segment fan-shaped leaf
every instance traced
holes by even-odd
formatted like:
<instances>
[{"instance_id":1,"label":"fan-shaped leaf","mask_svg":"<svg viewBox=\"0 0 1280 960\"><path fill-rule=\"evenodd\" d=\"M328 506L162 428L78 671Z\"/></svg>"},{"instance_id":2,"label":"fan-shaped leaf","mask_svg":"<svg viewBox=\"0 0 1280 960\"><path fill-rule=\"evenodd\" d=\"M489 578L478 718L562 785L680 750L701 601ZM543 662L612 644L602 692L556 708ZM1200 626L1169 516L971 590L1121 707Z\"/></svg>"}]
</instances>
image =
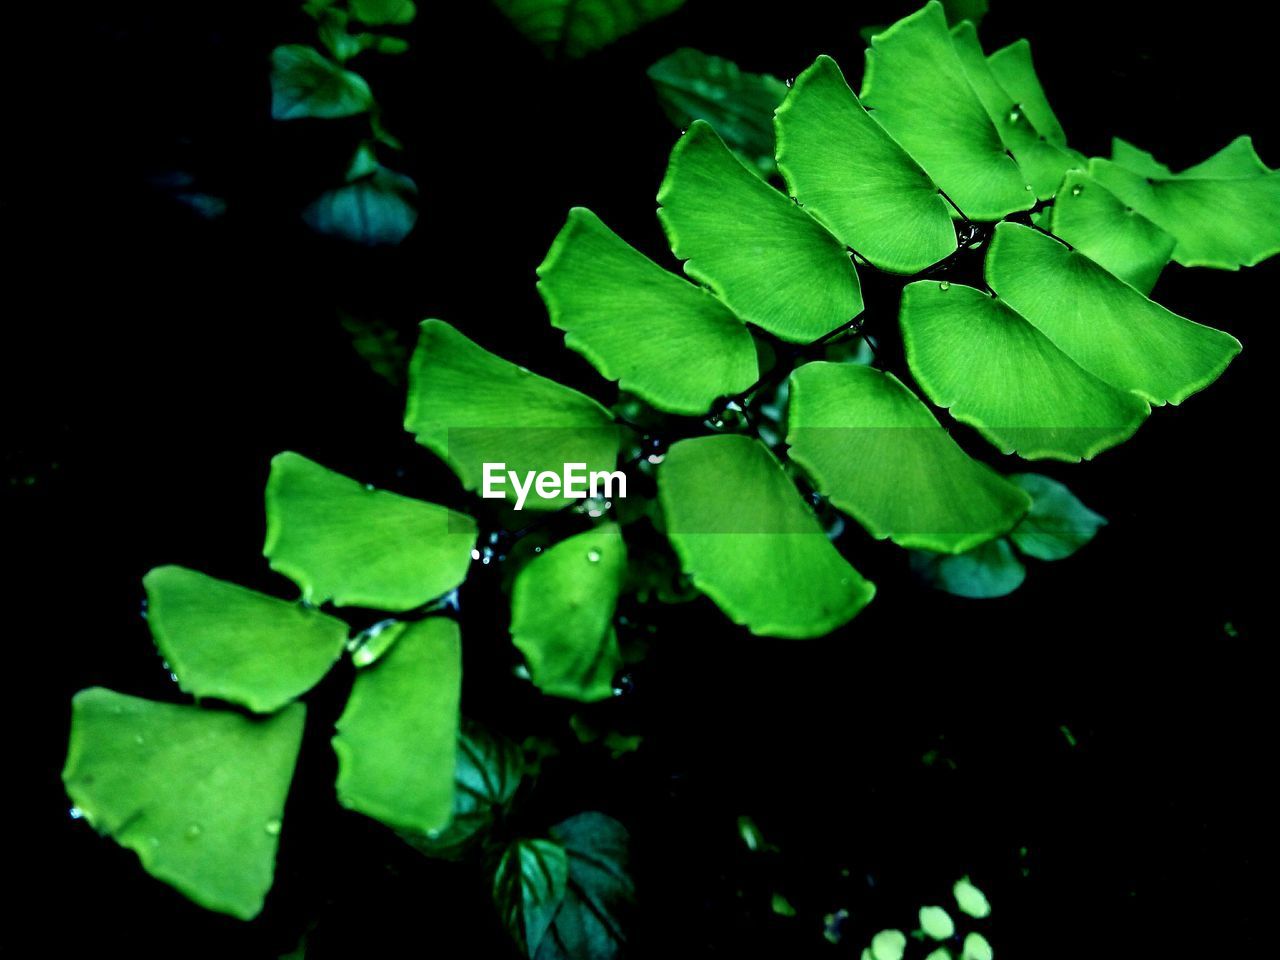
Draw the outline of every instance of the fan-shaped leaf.
<instances>
[{"instance_id":1,"label":"fan-shaped leaf","mask_svg":"<svg viewBox=\"0 0 1280 960\"><path fill-rule=\"evenodd\" d=\"M182 690L197 697L221 699L263 713L274 711L309 689L325 675L341 653L349 630L344 622L298 604L286 602L181 566L164 566L151 570L143 580L148 599L148 624L160 652L172 669Z\"/></svg>"},{"instance_id":2,"label":"fan-shaped leaf","mask_svg":"<svg viewBox=\"0 0 1280 960\"><path fill-rule=\"evenodd\" d=\"M861 100L872 114L970 218L993 221L1015 210L1031 209L1036 198L1023 173L1007 153L1002 139L968 80L953 43L941 5L935 0L873 38L867 53Z\"/></svg>"},{"instance_id":3,"label":"fan-shaped leaf","mask_svg":"<svg viewBox=\"0 0 1280 960\"><path fill-rule=\"evenodd\" d=\"M900 273L914 273L948 256L958 246L949 206L927 174L863 108L832 59L822 56L798 77L777 114L778 165L792 195L843 242L879 268Z\"/></svg>"},{"instance_id":4,"label":"fan-shaped leaf","mask_svg":"<svg viewBox=\"0 0 1280 960\"><path fill-rule=\"evenodd\" d=\"M1065 132L1050 105L1035 70L1029 40L1020 39L992 53L987 59L995 78L1025 114L1035 128L1051 143L1066 147L1067 141Z\"/></svg>"},{"instance_id":5,"label":"fan-shaped leaf","mask_svg":"<svg viewBox=\"0 0 1280 960\"><path fill-rule=\"evenodd\" d=\"M452 814L461 673L459 628L453 620L435 617L412 624L389 650L372 665L359 670L332 743L338 758L337 794L342 805L399 829L427 833L445 828Z\"/></svg>"},{"instance_id":6,"label":"fan-shaped leaf","mask_svg":"<svg viewBox=\"0 0 1280 960\"><path fill-rule=\"evenodd\" d=\"M892 375L860 365L819 362L804 365L791 373L788 441L792 460L804 468L816 485L838 507L855 518L876 538L890 538L901 546L959 554L1010 530L1031 505L1028 496L987 467L967 456L914 394Z\"/></svg>"},{"instance_id":7,"label":"fan-shaped leaf","mask_svg":"<svg viewBox=\"0 0 1280 960\"><path fill-rule=\"evenodd\" d=\"M1011 533L1010 538L1023 554L1042 560L1051 561L1069 557L1093 539L1100 528L1107 523L1106 519L1088 508L1063 484L1041 474L1013 474L1009 479L1027 491L1032 497L1032 506L1027 515Z\"/></svg>"},{"instance_id":8,"label":"fan-shaped leaf","mask_svg":"<svg viewBox=\"0 0 1280 960\"><path fill-rule=\"evenodd\" d=\"M350 0L351 15L363 23L371 25L402 25L412 22L416 15L416 7L413 0Z\"/></svg>"},{"instance_id":9,"label":"fan-shaped leaf","mask_svg":"<svg viewBox=\"0 0 1280 960\"><path fill-rule=\"evenodd\" d=\"M564 848L552 841L543 839L519 839L510 844L504 853L495 872L492 893L494 902L505 927L527 957L535 956L565 896L568 877L568 859Z\"/></svg>"},{"instance_id":10,"label":"fan-shaped leaf","mask_svg":"<svg viewBox=\"0 0 1280 960\"><path fill-rule=\"evenodd\" d=\"M904 933L900 930L891 929L881 931L874 936L871 943L870 952L874 960L901 960L905 954L907 939Z\"/></svg>"},{"instance_id":11,"label":"fan-shaped leaf","mask_svg":"<svg viewBox=\"0 0 1280 960\"><path fill-rule=\"evenodd\" d=\"M1049 458L1073 461L1089 458L1131 437L1151 410L1146 402L1133 394L1112 387L1080 367L1028 321L1002 301L974 288L945 282L919 281L904 288L900 321L908 362L918 384L934 404L949 409L955 418L974 427L1005 454L1015 452L1028 459Z\"/></svg>"},{"instance_id":12,"label":"fan-shaped leaf","mask_svg":"<svg viewBox=\"0 0 1280 960\"><path fill-rule=\"evenodd\" d=\"M965 936L962 949L961 960L993 960L994 953L989 943L981 933L971 932Z\"/></svg>"},{"instance_id":13,"label":"fan-shaped leaf","mask_svg":"<svg viewBox=\"0 0 1280 960\"><path fill-rule=\"evenodd\" d=\"M271 717L255 720L235 712L156 702L92 687L73 698L71 737L62 780L75 807L97 830L137 853L145 870L204 907L246 920L258 915L271 885L284 805L301 740L306 709L298 703Z\"/></svg>"},{"instance_id":14,"label":"fan-shaped leaf","mask_svg":"<svg viewBox=\"0 0 1280 960\"><path fill-rule=\"evenodd\" d=\"M680 8L686 0L494 0L495 4L529 40L536 44L548 57L577 58L607 45L648 23Z\"/></svg>"},{"instance_id":15,"label":"fan-shaped leaf","mask_svg":"<svg viewBox=\"0 0 1280 960\"><path fill-rule=\"evenodd\" d=\"M303 211L303 220L316 232L341 238L367 246L398 245L416 225L418 214L416 200L419 191L413 179L377 164L373 170L340 187L325 192Z\"/></svg>"},{"instance_id":16,"label":"fan-shaped leaf","mask_svg":"<svg viewBox=\"0 0 1280 960\"><path fill-rule=\"evenodd\" d=\"M1031 184L1038 199L1047 199L1054 196L1067 170L1086 166L1085 158L1047 139L1035 126L1031 117L998 81L981 47L973 24L966 21L952 29L954 47L969 81L1004 143Z\"/></svg>"},{"instance_id":17,"label":"fan-shaped leaf","mask_svg":"<svg viewBox=\"0 0 1280 960\"><path fill-rule=\"evenodd\" d=\"M533 683L546 694L588 702L606 699L612 695L614 676L623 666L612 622L618 595L627 572L627 553L620 532L614 524L605 524L566 539L537 556L518 572L512 590L511 636L526 660Z\"/></svg>"},{"instance_id":18,"label":"fan-shaped leaf","mask_svg":"<svg viewBox=\"0 0 1280 960\"><path fill-rule=\"evenodd\" d=\"M841 243L787 197L761 180L734 157L707 122L696 120L675 147L659 195L659 216L676 256L685 261L686 274L706 284L740 317L788 341L809 343L859 314L863 308L858 276L849 255Z\"/></svg>"},{"instance_id":19,"label":"fan-shaped leaf","mask_svg":"<svg viewBox=\"0 0 1280 960\"><path fill-rule=\"evenodd\" d=\"M915 550L910 557L913 571L932 587L947 593L971 599L991 599L1007 595L1023 584L1026 574L1025 567L1017 557L1007 539L1000 538L981 545L967 552L952 555Z\"/></svg>"},{"instance_id":20,"label":"fan-shaped leaf","mask_svg":"<svg viewBox=\"0 0 1280 960\"><path fill-rule=\"evenodd\" d=\"M1079 252L1033 228L1011 223L998 224L986 261L986 280L996 293L1083 368L1118 389L1132 391L1155 405L1178 403L1215 380L1241 349L1238 340L1222 331L1199 325L1159 306Z\"/></svg>"},{"instance_id":21,"label":"fan-shaped leaf","mask_svg":"<svg viewBox=\"0 0 1280 960\"><path fill-rule=\"evenodd\" d=\"M1067 174L1055 203L1050 208L1046 228L1101 266L1145 294L1149 293L1176 247L1175 238L1130 207L1083 171L1072 171Z\"/></svg>"},{"instance_id":22,"label":"fan-shaped leaf","mask_svg":"<svg viewBox=\"0 0 1280 960\"><path fill-rule=\"evenodd\" d=\"M338 606L356 605L394 611L410 610L448 592L465 580L478 530L473 519L444 507L367 487L295 453L287 452L274 457L266 491L267 532L264 552L273 568L301 586L304 599L316 605L332 600Z\"/></svg>"},{"instance_id":23,"label":"fan-shaped leaf","mask_svg":"<svg viewBox=\"0 0 1280 960\"><path fill-rule=\"evenodd\" d=\"M984 919L992 913L990 904L985 894L966 877L957 881L953 886L953 895L961 912L976 919Z\"/></svg>"},{"instance_id":24,"label":"fan-shaped leaf","mask_svg":"<svg viewBox=\"0 0 1280 960\"><path fill-rule=\"evenodd\" d=\"M955 933L955 924L949 914L944 908L937 906L924 906L919 909L919 922L921 931L934 940L947 940Z\"/></svg>"},{"instance_id":25,"label":"fan-shaped leaf","mask_svg":"<svg viewBox=\"0 0 1280 960\"><path fill-rule=\"evenodd\" d=\"M566 331L566 344L589 360L603 376L662 410L682 414L704 414L718 397L735 394L751 385L759 376L753 338L737 317L711 294L665 270L617 237L592 211L575 207L538 270L538 288L546 304L553 326Z\"/></svg>"},{"instance_id":26,"label":"fan-shaped leaf","mask_svg":"<svg viewBox=\"0 0 1280 960\"><path fill-rule=\"evenodd\" d=\"M574 816L552 827L550 831L551 840L563 847L568 857L568 880L564 899L536 954L534 960L577 960L588 957L594 960L616 960L625 948L627 914L634 902L634 886L627 872L629 837L622 824L600 813L590 812Z\"/></svg>"},{"instance_id":27,"label":"fan-shaped leaf","mask_svg":"<svg viewBox=\"0 0 1280 960\"><path fill-rule=\"evenodd\" d=\"M277 120L289 120L303 118L338 118L356 115L368 111L374 102L370 88L362 77L341 67L307 45L285 45L274 48L271 55L272 117Z\"/></svg>"},{"instance_id":28,"label":"fan-shaped leaf","mask_svg":"<svg viewBox=\"0 0 1280 960\"><path fill-rule=\"evenodd\" d=\"M458 860L480 840L499 815L508 808L521 782L524 771L523 753L518 745L504 737L494 734L479 724L463 718L459 731L452 816L447 826L435 834L403 832L401 837L427 856L450 860Z\"/></svg>"},{"instance_id":29,"label":"fan-shaped leaf","mask_svg":"<svg viewBox=\"0 0 1280 960\"><path fill-rule=\"evenodd\" d=\"M1113 160L1093 159L1089 166L1089 174L1121 200L1176 238L1173 258L1182 265L1230 269L1257 264L1280 251L1280 171L1271 171L1260 161L1248 137L1241 137L1203 162L1176 175L1148 154L1118 140L1113 145Z\"/></svg>"},{"instance_id":30,"label":"fan-shaped leaf","mask_svg":"<svg viewBox=\"0 0 1280 960\"><path fill-rule=\"evenodd\" d=\"M562 473L566 463L584 463L588 471L614 470L621 436L608 411L590 398L491 354L442 321L423 321L419 344L412 359L405 425L423 445L445 460L469 491L482 487L484 463L503 463L522 477L529 471ZM564 497L541 497L531 491L525 506L550 510L565 504ZM512 484L505 484L504 491L513 500Z\"/></svg>"},{"instance_id":31,"label":"fan-shaped leaf","mask_svg":"<svg viewBox=\"0 0 1280 960\"><path fill-rule=\"evenodd\" d=\"M679 441L671 447L658 474L659 497L666 519L667 533L686 573L734 622L748 627L753 633L799 639L823 635L850 620L874 597L874 589L832 546L776 459L761 442L739 435L720 435Z\"/></svg>"},{"instance_id":32,"label":"fan-shaped leaf","mask_svg":"<svg viewBox=\"0 0 1280 960\"><path fill-rule=\"evenodd\" d=\"M683 47L653 64L648 71L664 111L677 127L685 129L696 119L708 120L726 144L751 167L766 177L775 171L773 113L787 93L786 83L773 76L742 71L735 62Z\"/></svg>"}]
</instances>

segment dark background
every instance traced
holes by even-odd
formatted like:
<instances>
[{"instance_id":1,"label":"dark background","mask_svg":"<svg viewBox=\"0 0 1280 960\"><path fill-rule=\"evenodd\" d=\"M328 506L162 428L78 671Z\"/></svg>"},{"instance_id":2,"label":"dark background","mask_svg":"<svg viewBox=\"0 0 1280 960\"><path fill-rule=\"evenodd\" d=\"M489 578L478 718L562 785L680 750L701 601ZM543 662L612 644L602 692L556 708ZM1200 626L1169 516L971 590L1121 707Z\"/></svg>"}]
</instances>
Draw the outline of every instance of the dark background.
<instances>
[{"instance_id":1,"label":"dark background","mask_svg":"<svg viewBox=\"0 0 1280 960\"><path fill-rule=\"evenodd\" d=\"M5 239L4 470L9 737L20 762L7 781L8 829L18 840L0 949L13 955L277 956L318 918L314 956L507 956L480 873L424 860L375 824L335 808L327 728L350 678L340 670L317 694L267 911L251 925L205 913L141 872L134 857L70 818L59 780L72 693L88 684L175 700L139 613L143 572L172 561L282 594L289 590L261 561L261 491L271 454L292 448L361 479L437 500L457 496L446 472L400 430L400 398L353 353L335 306L409 330L424 316L441 316L498 352L606 398L610 394L546 323L532 274L571 204L588 205L639 248L670 265L652 200L676 133L660 112L643 69L676 46L691 45L786 78L828 52L856 79L863 46L856 29L910 13L915 3L689 1L686 10L579 64L548 65L487 3L422 4L408 57L361 60L423 193L420 225L399 249L367 252L313 235L298 221L299 208L341 176L360 122L272 123L266 58L274 44L312 41L313 26L290 4L110 4L9 30L7 142L0 207ZM605 720L647 734L642 750L616 763L586 748L552 761L524 813L529 830L585 808L609 811L632 829L643 910L633 932L641 956L856 956L872 930L913 923L915 906L944 900L954 878L970 872L995 902L989 934L1000 956L1222 955L1267 943L1274 847L1262 789L1275 769L1269 676L1260 659L1270 495L1277 264L1234 274L1169 267L1154 296L1175 311L1235 333L1246 349L1219 382L1181 407L1158 410L1134 440L1084 466L1045 466L1112 522L1090 547L1066 563L1032 565L1026 586L1006 600L963 602L914 584L903 552L851 535L841 545L881 593L849 627L822 641L783 643L734 632L705 601L677 611ZM1169 3L995 4L981 32L989 51L1025 34L1073 147L1105 155L1114 133L1180 168L1249 132L1264 160L1279 164L1273 34L1238 0L1180 11ZM467 677L463 710L510 734L564 733L568 711L508 677L514 657L482 580L464 594ZM177 169L228 203L226 216L207 222L154 183ZM733 825L752 814L781 853L747 855ZM822 940L822 915L843 906L852 914L844 943ZM896 299L867 300L879 332L891 337ZM767 905L773 889L788 895L800 916L774 918Z\"/></svg>"}]
</instances>

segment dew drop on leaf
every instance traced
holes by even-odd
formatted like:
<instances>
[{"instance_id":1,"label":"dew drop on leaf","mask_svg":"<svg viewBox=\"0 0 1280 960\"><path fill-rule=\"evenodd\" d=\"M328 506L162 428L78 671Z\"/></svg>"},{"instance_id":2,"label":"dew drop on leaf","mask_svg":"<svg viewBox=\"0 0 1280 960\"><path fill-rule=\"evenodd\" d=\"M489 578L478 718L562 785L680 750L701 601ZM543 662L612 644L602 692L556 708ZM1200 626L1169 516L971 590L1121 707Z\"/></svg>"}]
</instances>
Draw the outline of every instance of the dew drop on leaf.
<instances>
[{"instance_id":1,"label":"dew drop on leaf","mask_svg":"<svg viewBox=\"0 0 1280 960\"><path fill-rule=\"evenodd\" d=\"M588 551L586 556L588 561L592 563L598 563L603 555L599 549L593 548Z\"/></svg>"},{"instance_id":2,"label":"dew drop on leaf","mask_svg":"<svg viewBox=\"0 0 1280 960\"><path fill-rule=\"evenodd\" d=\"M282 826L281 820L277 818L273 818L265 823L265 831L272 836L276 836L280 834Z\"/></svg>"}]
</instances>

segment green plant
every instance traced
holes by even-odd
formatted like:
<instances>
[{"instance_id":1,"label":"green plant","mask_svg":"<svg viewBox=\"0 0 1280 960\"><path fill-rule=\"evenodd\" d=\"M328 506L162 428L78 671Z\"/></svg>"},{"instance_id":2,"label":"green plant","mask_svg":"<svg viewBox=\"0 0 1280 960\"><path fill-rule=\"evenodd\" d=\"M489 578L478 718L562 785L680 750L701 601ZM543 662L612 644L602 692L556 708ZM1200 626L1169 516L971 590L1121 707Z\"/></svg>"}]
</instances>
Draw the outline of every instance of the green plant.
<instances>
[{"instance_id":1,"label":"green plant","mask_svg":"<svg viewBox=\"0 0 1280 960\"><path fill-rule=\"evenodd\" d=\"M775 116L782 193L736 159L709 123L696 120L673 149L658 213L691 284L633 249L587 209L573 209L539 270L539 289L565 342L624 392L613 408L495 356L444 322L425 320L411 367L405 426L475 493L489 462L526 474L577 463L606 472L622 461L632 482L627 499L576 501L554 493L529 497L536 519L474 500L475 516L368 487L291 452L275 457L266 493L268 562L300 587L301 602L287 602L175 567L148 574L149 626L184 692L247 710L154 703L95 688L77 696L64 782L79 813L139 855L145 868L207 907L250 918L265 897L305 711L299 702L348 648L358 669L336 739L339 802L394 828L425 853L452 859L476 851L493 869L498 912L531 956L612 956L622 939L618 915L631 899L621 824L586 812L533 836L496 829L525 771L517 750L460 721L460 632L451 614L470 572L501 564L511 597L510 633L534 685L549 695L590 703L610 697L627 653L616 629L619 597L664 604L703 594L752 633L791 638L819 637L851 621L876 592L832 542L845 517L912 552L924 575L966 596L1005 593L1024 570L1013 550L1044 561L1065 557L1091 538L1102 522L1059 484L1031 473L1007 477L965 451L910 385L1004 455L1075 462L1129 439L1155 406L1179 403L1217 378L1241 347L1233 337L1168 312L1144 295L1166 262L1234 268L1280 251L1280 182L1243 139L1179 175L1119 141L1110 160L1087 160L1067 146L1021 43L985 56L968 21L951 29L935 2L874 38L860 99L825 56L798 77ZM863 309L860 270L905 278L898 318L905 362L894 370L888 336ZM381 611L376 625L359 630L322 606Z\"/></svg>"}]
</instances>

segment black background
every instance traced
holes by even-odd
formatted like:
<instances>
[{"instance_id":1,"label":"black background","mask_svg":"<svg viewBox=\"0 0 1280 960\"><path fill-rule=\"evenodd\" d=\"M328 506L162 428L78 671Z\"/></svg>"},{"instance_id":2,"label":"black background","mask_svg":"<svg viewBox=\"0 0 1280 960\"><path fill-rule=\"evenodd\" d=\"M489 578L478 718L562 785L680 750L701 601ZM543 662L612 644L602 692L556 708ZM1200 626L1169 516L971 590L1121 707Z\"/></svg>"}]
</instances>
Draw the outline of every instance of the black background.
<instances>
[{"instance_id":1,"label":"black background","mask_svg":"<svg viewBox=\"0 0 1280 960\"><path fill-rule=\"evenodd\" d=\"M312 25L290 4L117 4L12 27L2 202L7 307L4 349L9 741L19 763L6 780L7 826L21 854L10 866L3 949L16 957L124 950L135 956L277 956L318 918L315 956L507 956L480 872L425 861L372 822L336 810L327 733L350 677L341 671L313 696L312 723L287 817L275 889L260 920L248 925L203 912L138 870L134 857L69 818L59 779L71 694L89 684L177 700L139 616L143 572L172 561L285 595L289 587L261 561L261 490L271 454L292 448L363 480L438 500L457 496L446 472L400 430L400 398L353 354L334 307L385 319L407 333L424 316L442 317L500 353L608 399L609 393L546 322L532 274L571 204L587 205L649 255L672 265L652 210L674 131L659 110L643 69L682 44L786 77L828 52L856 79L862 61L858 27L897 19L914 4L790 1L769 6L704 0L579 64L549 65L485 2L466 3L422 3L407 58L371 58L367 73L423 193L421 222L401 248L370 253L312 235L297 219L302 205L341 176L360 122L271 122L266 57L276 43L312 41ZM970 872L995 901L990 936L1000 956L1222 955L1267 944L1272 837L1263 790L1275 767L1269 679L1260 658L1269 524L1277 264L1234 273L1169 268L1153 295L1175 311L1235 333L1246 349L1219 382L1181 407L1158 410L1133 441L1085 466L1047 466L1112 523L1072 561L1032 567L1026 586L1006 600L966 603L913 583L903 552L850 535L841 547L881 587L877 601L847 628L823 640L788 644L734 632L705 601L677 612L606 719L647 734L643 750L616 763L583 749L551 762L519 825L533 830L582 809L605 809L632 829L643 911L634 928L638 956L855 956L875 928L912 924L919 903L943 900L954 877ZM1249 132L1264 160L1280 164L1271 31L1237 0L1181 12L1167 3L996 3L981 32L987 49L1029 36L1042 80L1074 146L1096 156L1119 134L1179 169ZM465 593L466 711L511 734L564 732L568 708L542 700L509 676L513 654L482 579ZM229 202L225 217L205 222L151 182L175 169ZM735 833L737 815L752 814L781 854L748 856ZM821 916L843 906L853 915L843 945L823 941ZM872 323L891 337L895 298L867 299ZM783 890L800 912L788 921L768 912L770 891ZM921 764L930 749L955 763Z\"/></svg>"}]
</instances>

